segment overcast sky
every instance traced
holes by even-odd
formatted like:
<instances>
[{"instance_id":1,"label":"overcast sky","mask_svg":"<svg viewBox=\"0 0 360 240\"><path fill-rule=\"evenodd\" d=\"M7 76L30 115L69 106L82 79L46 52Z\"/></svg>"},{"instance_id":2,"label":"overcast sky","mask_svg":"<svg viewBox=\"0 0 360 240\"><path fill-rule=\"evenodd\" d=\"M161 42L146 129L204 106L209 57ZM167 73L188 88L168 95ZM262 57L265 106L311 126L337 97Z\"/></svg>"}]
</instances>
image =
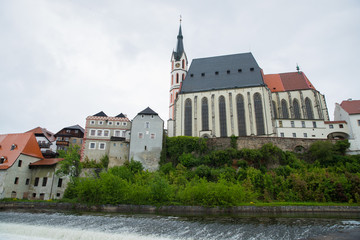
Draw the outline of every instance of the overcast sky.
<instances>
[{"instance_id":1,"label":"overcast sky","mask_svg":"<svg viewBox=\"0 0 360 240\"><path fill-rule=\"evenodd\" d=\"M349 98L360 99L360 80L358 72L360 68L360 0L280 0L276 1L266 0L177 1L153 0L0 0L0 77L1 103L0 134L22 132L41 126L55 133L65 127L78 124L84 127L87 116L103 111L109 116L114 116L122 112L132 119L141 111L149 106L166 122L168 115L170 76L170 59L172 51L176 46L176 38L179 26L179 15L183 16L182 26L185 51L190 62L195 58L250 52L252 53L265 74L289 72L295 71L297 63L313 84L326 98L330 116L333 120L334 105Z\"/></svg>"}]
</instances>

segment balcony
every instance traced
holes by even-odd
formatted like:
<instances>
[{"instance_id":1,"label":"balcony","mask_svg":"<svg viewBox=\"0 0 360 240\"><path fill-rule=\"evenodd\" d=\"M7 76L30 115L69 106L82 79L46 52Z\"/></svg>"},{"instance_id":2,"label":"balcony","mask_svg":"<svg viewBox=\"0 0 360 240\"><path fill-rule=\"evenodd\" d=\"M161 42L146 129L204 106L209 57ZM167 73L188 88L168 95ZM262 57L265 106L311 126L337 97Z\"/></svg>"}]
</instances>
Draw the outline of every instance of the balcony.
<instances>
[{"instance_id":1,"label":"balcony","mask_svg":"<svg viewBox=\"0 0 360 240\"><path fill-rule=\"evenodd\" d=\"M69 142L64 140L57 140L56 143L57 146L69 146Z\"/></svg>"}]
</instances>

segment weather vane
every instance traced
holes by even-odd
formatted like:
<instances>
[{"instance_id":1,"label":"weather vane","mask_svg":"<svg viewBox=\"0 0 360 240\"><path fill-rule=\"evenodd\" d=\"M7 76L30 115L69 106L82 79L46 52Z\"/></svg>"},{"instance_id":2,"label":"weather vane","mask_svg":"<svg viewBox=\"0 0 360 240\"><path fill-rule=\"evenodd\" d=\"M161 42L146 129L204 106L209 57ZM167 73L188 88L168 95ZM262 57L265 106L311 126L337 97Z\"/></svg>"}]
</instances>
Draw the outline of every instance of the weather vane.
<instances>
[{"instance_id":1,"label":"weather vane","mask_svg":"<svg viewBox=\"0 0 360 240\"><path fill-rule=\"evenodd\" d=\"M298 64L297 63L296 69L298 72L299 74L300 72L300 68Z\"/></svg>"},{"instance_id":2,"label":"weather vane","mask_svg":"<svg viewBox=\"0 0 360 240\"><path fill-rule=\"evenodd\" d=\"M180 25L182 21L182 16L180 14Z\"/></svg>"}]
</instances>

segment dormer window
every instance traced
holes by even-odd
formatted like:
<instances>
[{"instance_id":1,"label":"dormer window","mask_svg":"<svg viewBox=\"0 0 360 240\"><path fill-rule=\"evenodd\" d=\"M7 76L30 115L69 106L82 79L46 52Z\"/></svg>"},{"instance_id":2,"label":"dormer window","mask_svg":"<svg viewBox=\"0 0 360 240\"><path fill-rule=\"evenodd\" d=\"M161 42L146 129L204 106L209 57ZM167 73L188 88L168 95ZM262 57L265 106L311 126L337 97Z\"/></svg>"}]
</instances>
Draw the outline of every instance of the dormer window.
<instances>
[{"instance_id":1,"label":"dormer window","mask_svg":"<svg viewBox=\"0 0 360 240\"><path fill-rule=\"evenodd\" d=\"M15 149L16 149L17 145L16 144L12 144L10 151L11 149L11 151Z\"/></svg>"},{"instance_id":2,"label":"dormer window","mask_svg":"<svg viewBox=\"0 0 360 240\"><path fill-rule=\"evenodd\" d=\"M0 159L0 164L2 164L6 161L6 157L2 156Z\"/></svg>"}]
</instances>

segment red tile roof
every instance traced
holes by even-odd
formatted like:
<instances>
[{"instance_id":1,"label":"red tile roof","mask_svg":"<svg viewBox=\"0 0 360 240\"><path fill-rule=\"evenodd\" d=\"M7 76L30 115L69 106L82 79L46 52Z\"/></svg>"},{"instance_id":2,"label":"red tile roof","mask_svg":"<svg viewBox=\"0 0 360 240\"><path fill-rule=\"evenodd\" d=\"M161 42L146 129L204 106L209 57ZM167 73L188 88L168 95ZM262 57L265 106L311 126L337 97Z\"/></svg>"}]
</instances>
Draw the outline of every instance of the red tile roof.
<instances>
[{"instance_id":1,"label":"red tile roof","mask_svg":"<svg viewBox=\"0 0 360 240\"><path fill-rule=\"evenodd\" d=\"M54 165L63 160L65 159L62 158L50 158L46 159L43 159L36 162L30 164L30 166L49 166Z\"/></svg>"},{"instance_id":2,"label":"red tile roof","mask_svg":"<svg viewBox=\"0 0 360 240\"><path fill-rule=\"evenodd\" d=\"M29 133L14 134L0 135L0 157L5 157L6 159L4 163L0 164L0 169L7 169L12 166L18 157L22 154L34 157L40 159L44 159L40 149L35 137L33 133L29 132ZM14 143L17 146L12 150L11 150Z\"/></svg>"},{"instance_id":3,"label":"red tile roof","mask_svg":"<svg viewBox=\"0 0 360 240\"><path fill-rule=\"evenodd\" d=\"M267 85L271 91L272 92L278 92L295 90L299 90L312 89L316 90L315 88L303 72L293 72L289 73L271 74L264 75L264 80Z\"/></svg>"},{"instance_id":4,"label":"red tile roof","mask_svg":"<svg viewBox=\"0 0 360 240\"><path fill-rule=\"evenodd\" d=\"M27 131L28 132L26 133L31 132L35 134L42 134L51 142L55 141L55 138L54 133L51 132L46 129L46 128L37 127L31 130Z\"/></svg>"},{"instance_id":5,"label":"red tile roof","mask_svg":"<svg viewBox=\"0 0 360 240\"><path fill-rule=\"evenodd\" d=\"M360 100L345 100L347 101L342 101L342 103L340 105L344 110L350 114L360 114Z\"/></svg>"}]
</instances>

